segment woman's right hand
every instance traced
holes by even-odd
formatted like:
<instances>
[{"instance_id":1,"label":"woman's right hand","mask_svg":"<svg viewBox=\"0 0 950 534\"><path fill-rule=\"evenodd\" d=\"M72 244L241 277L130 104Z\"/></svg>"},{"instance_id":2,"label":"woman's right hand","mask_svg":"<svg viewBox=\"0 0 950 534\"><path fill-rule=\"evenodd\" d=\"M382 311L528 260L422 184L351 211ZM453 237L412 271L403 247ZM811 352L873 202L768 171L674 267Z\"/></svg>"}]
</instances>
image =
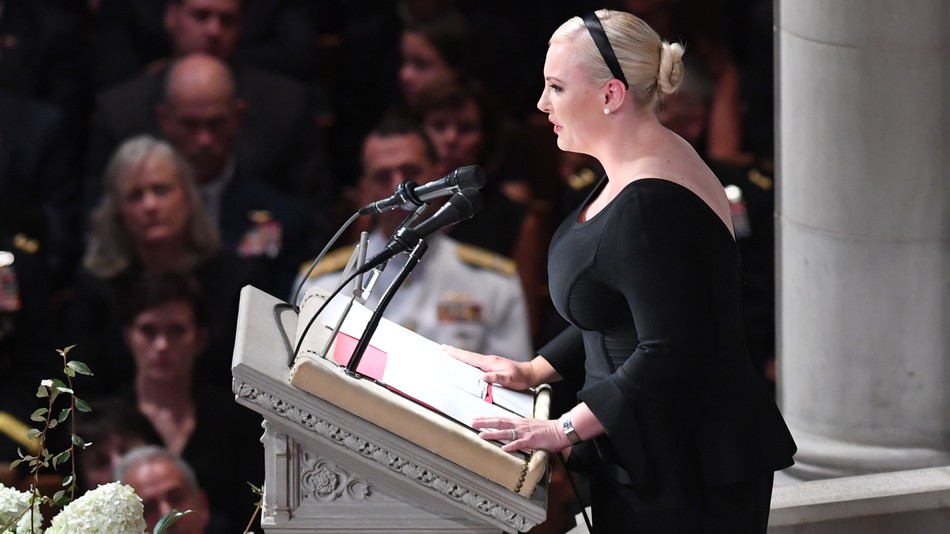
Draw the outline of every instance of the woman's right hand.
<instances>
[{"instance_id":1,"label":"woman's right hand","mask_svg":"<svg viewBox=\"0 0 950 534\"><path fill-rule=\"evenodd\" d=\"M498 384L508 389L518 391L525 390L540 384L542 381L537 379L534 367L531 362L521 362L494 355L485 355L461 349L447 345L442 345L442 349L448 354L456 359L485 371L485 375L481 378L486 382Z\"/></svg>"}]
</instances>

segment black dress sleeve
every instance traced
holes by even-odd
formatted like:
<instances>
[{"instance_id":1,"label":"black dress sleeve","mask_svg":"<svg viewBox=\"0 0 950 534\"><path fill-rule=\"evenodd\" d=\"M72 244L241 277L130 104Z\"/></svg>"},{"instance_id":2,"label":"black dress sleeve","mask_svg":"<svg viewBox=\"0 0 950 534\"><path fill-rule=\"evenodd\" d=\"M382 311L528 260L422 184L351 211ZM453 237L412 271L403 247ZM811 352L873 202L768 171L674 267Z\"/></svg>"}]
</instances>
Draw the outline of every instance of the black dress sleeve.
<instances>
[{"instance_id":1,"label":"black dress sleeve","mask_svg":"<svg viewBox=\"0 0 950 534\"><path fill-rule=\"evenodd\" d=\"M577 382L583 383L584 363L584 347L581 329L574 325L570 325L559 334L547 343L537 353L550 363L561 377Z\"/></svg>"}]
</instances>

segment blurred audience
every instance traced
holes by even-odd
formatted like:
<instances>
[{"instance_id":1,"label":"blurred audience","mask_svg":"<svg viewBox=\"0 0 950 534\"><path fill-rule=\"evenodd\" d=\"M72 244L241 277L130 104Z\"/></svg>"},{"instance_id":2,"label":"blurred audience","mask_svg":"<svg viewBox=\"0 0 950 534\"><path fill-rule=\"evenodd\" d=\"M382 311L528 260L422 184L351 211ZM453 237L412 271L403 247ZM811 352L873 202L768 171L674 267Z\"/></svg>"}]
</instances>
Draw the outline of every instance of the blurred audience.
<instances>
[{"instance_id":1,"label":"blurred audience","mask_svg":"<svg viewBox=\"0 0 950 534\"><path fill-rule=\"evenodd\" d=\"M367 13L362 4L357 14L353 7L341 30L336 73L331 85L336 118L331 141L335 157L333 167L339 181L352 185L359 175L358 165L361 142L366 133L389 111L403 108L412 101L416 92L431 79L461 77L481 80L498 93L506 95L505 111L523 117L533 111L536 86L534 80L540 80L540 60L535 79L525 75L524 65L528 57L525 39L526 27L520 27L509 16L520 11L514 7L503 10L507 16L500 16L488 3L447 0L403 0L381 3ZM543 47L539 55L543 60Z\"/></svg>"},{"instance_id":2,"label":"blurred audience","mask_svg":"<svg viewBox=\"0 0 950 534\"><path fill-rule=\"evenodd\" d=\"M308 218L313 214L323 213L327 222L332 209L308 210L303 202L269 185L257 176L249 175L240 164L245 155L234 151L234 142L246 108L246 102L236 96L233 79L227 65L212 56L198 53L187 55L175 61L168 71L163 101L157 107L158 121L164 134L194 168L196 179L207 209L218 225L223 245L243 257L260 258L266 262L272 282L265 289L275 295L286 295L300 263L308 257L312 257L326 241L317 230L325 225L308 224Z\"/></svg>"},{"instance_id":3,"label":"blurred audience","mask_svg":"<svg viewBox=\"0 0 950 534\"><path fill-rule=\"evenodd\" d=\"M105 174L104 195L93 217L89 245L74 287L75 293L67 319L66 340L76 344L75 357L88 363L96 373L94 377L81 377L97 394L110 394L131 381L134 368L131 356L122 343L120 297L144 272L188 272L199 280L208 300L213 303L208 338L207 358L202 362L201 382L230 386L230 366L240 288L248 284L262 287L260 264L239 257L221 246L217 228L201 199L190 165L166 142L147 136L138 136L123 143L111 159Z\"/></svg>"},{"instance_id":4,"label":"blurred audience","mask_svg":"<svg viewBox=\"0 0 950 534\"><path fill-rule=\"evenodd\" d=\"M196 30L197 37L203 42L204 52L219 56L228 39L222 38L233 26L240 25L240 35L234 53L237 63L244 63L305 82L311 81L315 75L317 31L307 19L306 0L246 0L241 17L232 19L230 10L220 8L213 0L186 3L182 0L102 0L95 17L96 44L94 48L94 86L99 90L142 74L158 71L171 54L173 46L166 28L170 24L191 24Z\"/></svg>"},{"instance_id":5,"label":"blurred audience","mask_svg":"<svg viewBox=\"0 0 950 534\"><path fill-rule=\"evenodd\" d=\"M237 164L249 175L260 177L275 187L305 200L312 206L329 206L332 202L332 186L325 168L325 158L311 92L299 82L237 61L235 54L242 27L243 15L241 0L182 0L168 2L165 11L165 28L171 37L171 59L197 52L208 53L232 65L238 95L247 103L243 121L235 139L235 150L243 156ZM167 64L156 72L142 75L97 94L90 130L90 142L87 158L85 188L86 207L92 207L100 193L99 181L106 160L119 143L134 135L145 133L161 134L154 108L161 100L168 69Z\"/></svg>"}]
</instances>

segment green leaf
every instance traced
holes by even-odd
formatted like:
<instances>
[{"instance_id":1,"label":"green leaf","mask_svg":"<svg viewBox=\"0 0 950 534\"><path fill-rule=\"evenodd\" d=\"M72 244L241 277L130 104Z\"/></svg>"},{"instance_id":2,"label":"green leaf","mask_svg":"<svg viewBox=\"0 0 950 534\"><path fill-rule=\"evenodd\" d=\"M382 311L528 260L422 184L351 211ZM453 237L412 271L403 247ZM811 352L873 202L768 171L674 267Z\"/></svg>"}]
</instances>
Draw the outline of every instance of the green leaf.
<instances>
[{"instance_id":1,"label":"green leaf","mask_svg":"<svg viewBox=\"0 0 950 534\"><path fill-rule=\"evenodd\" d=\"M72 434L71 438L71 442L75 445L79 447L84 448L89 445L81 438L81 437L75 434Z\"/></svg>"},{"instance_id":2,"label":"green leaf","mask_svg":"<svg viewBox=\"0 0 950 534\"><path fill-rule=\"evenodd\" d=\"M72 475L67 475L64 479L62 485L64 487L68 487L72 484L74 480L74 476Z\"/></svg>"},{"instance_id":3,"label":"green leaf","mask_svg":"<svg viewBox=\"0 0 950 534\"><path fill-rule=\"evenodd\" d=\"M180 513L177 509L173 509L162 517L156 524L153 530L152 534L162 534L168 529L176 523L183 517L189 513L191 513L191 509Z\"/></svg>"},{"instance_id":4,"label":"green leaf","mask_svg":"<svg viewBox=\"0 0 950 534\"><path fill-rule=\"evenodd\" d=\"M36 395L36 397L40 398L44 398L49 397L49 390L47 386L41 385L40 387L39 385Z\"/></svg>"},{"instance_id":5,"label":"green leaf","mask_svg":"<svg viewBox=\"0 0 950 534\"><path fill-rule=\"evenodd\" d=\"M69 503L69 498L64 494L66 494L65 490L59 490L53 496L52 500L57 506L62 507Z\"/></svg>"},{"instance_id":6,"label":"green leaf","mask_svg":"<svg viewBox=\"0 0 950 534\"><path fill-rule=\"evenodd\" d=\"M22 458L10 462L9 467L10 470L13 470L24 461L23 460Z\"/></svg>"},{"instance_id":7,"label":"green leaf","mask_svg":"<svg viewBox=\"0 0 950 534\"><path fill-rule=\"evenodd\" d=\"M87 413L92 411L92 408L88 404L88 403L78 397L74 397L75 405L77 410L81 412Z\"/></svg>"},{"instance_id":8,"label":"green leaf","mask_svg":"<svg viewBox=\"0 0 950 534\"><path fill-rule=\"evenodd\" d=\"M65 367L63 371L66 376L70 378L74 378L76 376L76 372L68 367Z\"/></svg>"},{"instance_id":9,"label":"green leaf","mask_svg":"<svg viewBox=\"0 0 950 534\"><path fill-rule=\"evenodd\" d=\"M27 433L27 438L30 439L34 439L40 436L41 432L39 429L31 428Z\"/></svg>"},{"instance_id":10,"label":"green leaf","mask_svg":"<svg viewBox=\"0 0 950 534\"><path fill-rule=\"evenodd\" d=\"M30 417L31 420L41 422L45 420L44 416L48 413L49 409L45 408L40 408L33 412Z\"/></svg>"},{"instance_id":11,"label":"green leaf","mask_svg":"<svg viewBox=\"0 0 950 534\"><path fill-rule=\"evenodd\" d=\"M54 457L53 462L54 467L61 465L65 463L69 460L70 456L70 451L66 450L59 454Z\"/></svg>"},{"instance_id":12,"label":"green leaf","mask_svg":"<svg viewBox=\"0 0 950 534\"><path fill-rule=\"evenodd\" d=\"M16 531L16 524L18 519L18 515L8 512L0 511L0 532L12 532Z\"/></svg>"},{"instance_id":13,"label":"green leaf","mask_svg":"<svg viewBox=\"0 0 950 534\"><path fill-rule=\"evenodd\" d=\"M64 422L68 417L70 413L71 409L69 408L65 408L61 410L59 415L57 419L60 423Z\"/></svg>"},{"instance_id":14,"label":"green leaf","mask_svg":"<svg viewBox=\"0 0 950 534\"><path fill-rule=\"evenodd\" d=\"M60 422L56 419L51 419L48 424L48 426L50 429L55 428L58 424Z\"/></svg>"},{"instance_id":15,"label":"green leaf","mask_svg":"<svg viewBox=\"0 0 950 534\"><path fill-rule=\"evenodd\" d=\"M55 388L56 389L68 389L67 385L62 380L58 379L53 379L49 382L51 382L51 386Z\"/></svg>"},{"instance_id":16,"label":"green leaf","mask_svg":"<svg viewBox=\"0 0 950 534\"><path fill-rule=\"evenodd\" d=\"M71 369L77 373L89 376L92 376L93 374L90 369L86 364L78 360L75 360L67 362L67 368Z\"/></svg>"},{"instance_id":17,"label":"green leaf","mask_svg":"<svg viewBox=\"0 0 950 534\"><path fill-rule=\"evenodd\" d=\"M74 345L76 344L65 347L64 349L57 349L57 352L62 356L67 356L68 354L76 345Z\"/></svg>"}]
</instances>

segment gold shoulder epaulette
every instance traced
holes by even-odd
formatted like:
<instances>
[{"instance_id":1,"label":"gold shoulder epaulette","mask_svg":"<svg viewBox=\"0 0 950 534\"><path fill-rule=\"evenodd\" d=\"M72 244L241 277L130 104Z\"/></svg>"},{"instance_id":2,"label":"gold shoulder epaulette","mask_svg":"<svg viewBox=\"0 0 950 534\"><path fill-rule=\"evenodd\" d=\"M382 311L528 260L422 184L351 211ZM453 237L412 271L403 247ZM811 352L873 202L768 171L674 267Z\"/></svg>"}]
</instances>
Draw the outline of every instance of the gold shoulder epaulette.
<instances>
[{"instance_id":1,"label":"gold shoulder epaulette","mask_svg":"<svg viewBox=\"0 0 950 534\"><path fill-rule=\"evenodd\" d=\"M459 243L457 253L460 260L465 263L478 267L493 270L509 276L517 274L516 262L514 260L485 249L471 245Z\"/></svg>"},{"instance_id":2,"label":"gold shoulder epaulette","mask_svg":"<svg viewBox=\"0 0 950 534\"><path fill-rule=\"evenodd\" d=\"M17 233L13 239L13 245L18 249L31 255L36 253L40 249L40 244L38 240L30 237L22 233Z\"/></svg>"},{"instance_id":3,"label":"gold shoulder epaulette","mask_svg":"<svg viewBox=\"0 0 950 534\"><path fill-rule=\"evenodd\" d=\"M772 189L773 183L772 178L753 168L748 173L748 180L761 189L767 191Z\"/></svg>"},{"instance_id":4,"label":"gold shoulder epaulette","mask_svg":"<svg viewBox=\"0 0 950 534\"><path fill-rule=\"evenodd\" d=\"M346 265L354 249L354 246L344 246L331 251L318 263L310 274L308 278L312 280L322 275L342 270ZM308 261L301 264L299 273L304 275L310 267L311 261Z\"/></svg>"},{"instance_id":5,"label":"gold shoulder epaulette","mask_svg":"<svg viewBox=\"0 0 950 534\"><path fill-rule=\"evenodd\" d=\"M597 179L597 177L593 170L585 167L573 174L568 178L568 183L571 188L575 190L580 190L585 188L594 183Z\"/></svg>"}]
</instances>

